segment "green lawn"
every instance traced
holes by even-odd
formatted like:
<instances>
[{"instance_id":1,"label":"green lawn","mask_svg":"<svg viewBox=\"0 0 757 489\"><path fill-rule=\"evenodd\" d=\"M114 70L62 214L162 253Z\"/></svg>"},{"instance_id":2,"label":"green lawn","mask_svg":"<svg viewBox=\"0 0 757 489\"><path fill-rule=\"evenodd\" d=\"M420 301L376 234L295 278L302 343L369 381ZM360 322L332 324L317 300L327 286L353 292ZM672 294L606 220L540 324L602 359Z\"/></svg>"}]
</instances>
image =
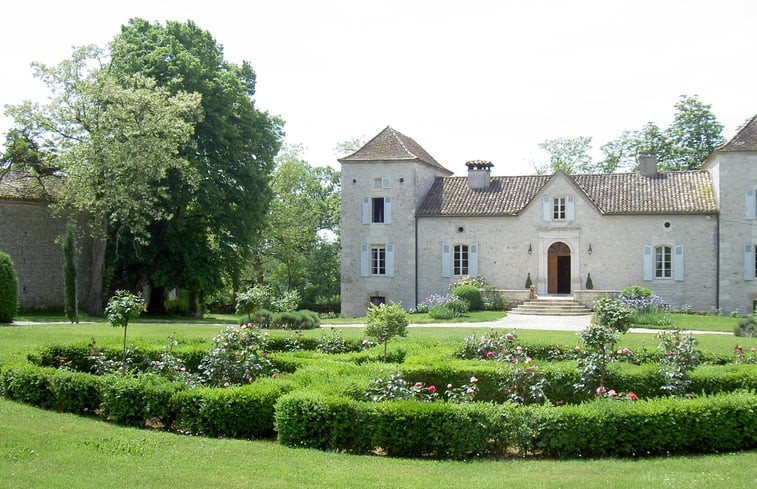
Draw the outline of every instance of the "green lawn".
<instances>
[{"instance_id":1,"label":"green lawn","mask_svg":"<svg viewBox=\"0 0 757 489\"><path fill-rule=\"evenodd\" d=\"M685 457L671 457L635 460L577 460L567 461L507 459L464 462L402 459L329 453L314 450L285 448L272 441L250 441L181 436L167 433L124 428L82 417L45 411L0 399L0 489L27 488L64 489L89 487L174 489L187 487L260 488L429 488L466 489L504 487L515 489L564 488L705 488L747 489L757 486L757 452Z\"/></svg>"},{"instance_id":2,"label":"green lawn","mask_svg":"<svg viewBox=\"0 0 757 489\"><path fill-rule=\"evenodd\" d=\"M272 441L225 440L183 436L168 433L122 428L93 419L45 411L0 399L0 488L70 488L100 485L112 488L242 487L281 488L309 487L338 488L473 488L496 487L521 488L606 488L610 484L618 488L757 488L757 452L703 456L621 460L561 461L530 459L480 460L465 462L401 459L370 456L357 456L283 447ZM0 325L0 363L24 359L27 353L47 344L87 341L94 336L101 343L119 344L123 330L102 323L43 325ZM208 341L222 328L206 324L158 324L136 323L129 326L129 340L162 344L169 335L186 342ZM489 331L485 327L411 328L407 337L393 340L400 348L419 349L435 345L461 345L465 336ZM699 348L730 353L738 342L746 348L757 345L757 339L738 338L731 335L699 335ZM517 330L520 340L575 345L577 341L576 332ZM655 348L657 341L653 333L623 335L622 346ZM344 337L363 337L363 328L342 328ZM305 331L306 336L321 336L325 329ZM286 335L290 332L274 331L273 335Z\"/></svg>"}]
</instances>

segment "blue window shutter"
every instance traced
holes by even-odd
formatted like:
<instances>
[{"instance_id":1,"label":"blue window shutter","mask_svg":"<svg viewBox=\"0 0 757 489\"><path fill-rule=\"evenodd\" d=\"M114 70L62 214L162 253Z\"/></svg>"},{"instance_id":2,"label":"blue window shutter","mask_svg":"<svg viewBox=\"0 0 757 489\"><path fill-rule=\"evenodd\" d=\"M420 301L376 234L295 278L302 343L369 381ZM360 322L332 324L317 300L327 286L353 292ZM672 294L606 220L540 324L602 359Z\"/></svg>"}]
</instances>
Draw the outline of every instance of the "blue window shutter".
<instances>
[{"instance_id":1,"label":"blue window shutter","mask_svg":"<svg viewBox=\"0 0 757 489\"><path fill-rule=\"evenodd\" d=\"M472 243L469 247L469 275L473 277L478 275L478 243Z\"/></svg>"},{"instance_id":2,"label":"blue window shutter","mask_svg":"<svg viewBox=\"0 0 757 489\"><path fill-rule=\"evenodd\" d=\"M370 260L369 249L367 244L361 245L360 262L360 271L362 277L370 276Z\"/></svg>"},{"instance_id":3,"label":"blue window shutter","mask_svg":"<svg viewBox=\"0 0 757 489\"><path fill-rule=\"evenodd\" d=\"M750 189L746 191L746 219L754 219L757 215L757 203L754 198L754 189Z\"/></svg>"},{"instance_id":4,"label":"blue window shutter","mask_svg":"<svg viewBox=\"0 0 757 489\"><path fill-rule=\"evenodd\" d=\"M750 244L745 244L744 247L743 279L749 281L754 280L755 276L755 258L754 245Z\"/></svg>"},{"instance_id":5,"label":"blue window shutter","mask_svg":"<svg viewBox=\"0 0 757 489\"><path fill-rule=\"evenodd\" d=\"M643 280L648 281L653 280L654 274L654 248L650 245L643 245Z\"/></svg>"},{"instance_id":6,"label":"blue window shutter","mask_svg":"<svg viewBox=\"0 0 757 489\"><path fill-rule=\"evenodd\" d=\"M448 279L451 275L451 261L450 244L442 244L442 265L441 276Z\"/></svg>"},{"instance_id":7,"label":"blue window shutter","mask_svg":"<svg viewBox=\"0 0 757 489\"><path fill-rule=\"evenodd\" d=\"M547 221L551 221L552 211L552 206L551 197L549 196L544 196L543 199L543 220L549 222Z\"/></svg>"},{"instance_id":8,"label":"blue window shutter","mask_svg":"<svg viewBox=\"0 0 757 489\"><path fill-rule=\"evenodd\" d=\"M675 281L684 281L684 244L674 245L673 270L673 277Z\"/></svg>"},{"instance_id":9,"label":"blue window shutter","mask_svg":"<svg viewBox=\"0 0 757 489\"><path fill-rule=\"evenodd\" d=\"M386 224L390 224L392 219L392 214L391 197L385 197L384 200L384 223Z\"/></svg>"},{"instance_id":10,"label":"blue window shutter","mask_svg":"<svg viewBox=\"0 0 757 489\"><path fill-rule=\"evenodd\" d=\"M571 221L575 220L575 196L571 195L568 195L566 201L566 220Z\"/></svg>"},{"instance_id":11,"label":"blue window shutter","mask_svg":"<svg viewBox=\"0 0 757 489\"><path fill-rule=\"evenodd\" d=\"M385 269L385 275L388 277L394 277L394 251L393 244L386 244Z\"/></svg>"},{"instance_id":12,"label":"blue window shutter","mask_svg":"<svg viewBox=\"0 0 757 489\"><path fill-rule=\"evenodd\" d=\"M371 199L367 197L363 199L362 208L362 224L369 224L371 221Z\"/></svg>"},{"instance_id":13,"label":"blue window shutter","mask_svg":"<svg viewBox=\"0 0 757 489\"><path fill-rule=\"evenodd\" d=\"M754 220L756 217L757 211L756 207L757 203L755 199L755 193L754 189L746 190L746 197L745 202L746 210L746 214L745 218L749 220Z\"/></svg>"}]
</instances>

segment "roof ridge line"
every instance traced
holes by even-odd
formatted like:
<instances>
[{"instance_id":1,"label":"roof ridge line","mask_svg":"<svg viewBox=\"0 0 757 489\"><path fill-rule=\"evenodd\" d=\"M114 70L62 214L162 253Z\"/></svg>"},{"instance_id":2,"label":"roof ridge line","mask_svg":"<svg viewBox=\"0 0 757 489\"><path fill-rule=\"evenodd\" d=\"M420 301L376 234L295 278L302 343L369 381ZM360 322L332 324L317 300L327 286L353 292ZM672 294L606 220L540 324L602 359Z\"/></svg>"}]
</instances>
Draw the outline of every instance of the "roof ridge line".
<instances>
[{"instance_id":1,"label":"roof ridge line","mask_svg":"<svg viewBox=\"0 0 757 489\"><path fill-rule=\"evenodd\" d=\"M417 155L408 149L403 140L399 136L396 130L390 126L387 126L392 133L392 134L406 152L409 155L416 159L420 159Z\"/></svg>"}]
</instances>

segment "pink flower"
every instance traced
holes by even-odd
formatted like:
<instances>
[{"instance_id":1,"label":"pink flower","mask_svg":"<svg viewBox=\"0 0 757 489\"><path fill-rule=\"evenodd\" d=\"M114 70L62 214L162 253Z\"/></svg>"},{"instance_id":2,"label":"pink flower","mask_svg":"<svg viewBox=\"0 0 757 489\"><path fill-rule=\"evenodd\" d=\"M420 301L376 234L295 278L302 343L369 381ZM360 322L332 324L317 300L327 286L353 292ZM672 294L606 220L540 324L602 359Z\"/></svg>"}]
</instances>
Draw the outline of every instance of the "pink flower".
<instances>
[{"instance_id":1,"label":"pink flower","mask_svg":"<svg viewBox=\"0 0 757 489\"><path fill-rule=\"evenodd\" d=\"M743 349L741 345L737 345L735 349L735 353L739 355L743 354Z\"/></svg>"},{"instance_id":2,"label":"pink flower","mask_svg":"<svg viewBox=\"0 0 757 489\"><path fill-rule=\"evenodd\" d=\"M608 390L610 391L607 391L608 396L613 397L617 397L617 395L618 395L616 391L612 389Z\"/></svg>"},{"instance_id":3,"label":"pink flower","mask_svg":"<svg viewBox=\"0 0 757 489\"><path fill-rule=\"evenodd\" d=\"M526 360L525 358L524 363L526 363L526 364L531 362L532 360L532 358L530 357L526 357Z\"/></svg>"},{"instance_id":4,"label":"pink flower","mask_svg":"<svg viewBox=\"0 0 757 489\"><path fill-rule=\"evenodd\" d=\"M606 389L602 386L601 386L596 389L596 393L599 397L607 392Z\"/></svg>"},{"instance_id":5,"label":"pink flower","mask_svg":"<svg viewBox=\"0 0 757 489\"><path fill-rule=\"evenodd\" d=\"M757 349L756 347L751 347L750 350L751 352L755 352Z\"/></svg>"},{"instance_id":6,"label":"pink flower","mask_svg":"<svg viewBox=\"0 0 757 489\"><path fill-rule=\"evenodd\" d=\"M510 341L510 339L511 341L514 337L512 333L507 333L505 336L506 340Z\"/></svg>"},{"instance_id":7,"label":"pink flower","mask_svg":"<svg viewBox=\"0 0 757 489\"><path fill-rule=\"evenodd\" d=\"M228 387L230 385L229 382L225 382L223 385L223 387Z\"/></svg>"},{"instance_id":8,"label":"pink flower","mask_svg":"<svg viewBox=\"0 0 757 489\"><path fill-rule=\"evenodd\" d=\"M490 351L486 353L486 357L488 358L492 358L494 355L494 353Z\"/></svg>"},{"instance_id":9,"label":"pink flower","mask_svg":"<svg viewBox=\"0 0 757 489\"><path fill-rule=\"evenodd\" d=\"M622 352L625 354L630 355L634 354L633 353L633 351L631 349L627 348L623 348Z\"/></svg>"},{"instance_id":10,"label":"pink flower","mask_svg":"<svg viewBox=\"0 0 757 489\"><path fill-rule=\"evenodd\" d=\"M432 385L427 388L427 389L429 393L434 393L436 389L434 385Z\"/></svg>"},{"instance_id":11,"label":"pink flower","mask_svg":"<svg viewBox=\"0 0 757 489\"><path fill-rule=\"evenodd\" d=\"M477 382L479 380L474 376L473 375L470 379L470 382L473 383Z\"/></svg>"},{"instance_id":12,"label":"pink flower","mask_svg":"<svg viewBox=\"0 0 757 489\"><path fill-rule=\"evenodd\" d=\"M634 393L633 392L629 392L628 394L628 398L633 401L634 401L638 400L638 396Z\"/></svg>"},{"instance_id":13,"label":"pink flower","mask_svg":"<svg viewBox=\"0 0 757 489\"><path fill-rule=\"evenodd\" d=\"M466 390L466 393L469 394L474 393L475 391L472 387L468 387Z\"/></svg>"},{"instance_id":14,"label":"pink flower","mask_svg":"<svg viewBox=\"0 0 757 489\"><path fill-rule=\"evenodd\" d=\"M422 387L423 385L423 383L421 382L416 382L415 385L415 387Z\"/></svg>"},{"instance_id":15,"label":"pink flower","mask_svg":"<svg viewBox=\"0 0 757 489\"><path fill-rule=\"evenodd\" d=\"M516 346L516 350L519 354L522 350L522 347L520 346Z\"/></svg>"}]
</instances>

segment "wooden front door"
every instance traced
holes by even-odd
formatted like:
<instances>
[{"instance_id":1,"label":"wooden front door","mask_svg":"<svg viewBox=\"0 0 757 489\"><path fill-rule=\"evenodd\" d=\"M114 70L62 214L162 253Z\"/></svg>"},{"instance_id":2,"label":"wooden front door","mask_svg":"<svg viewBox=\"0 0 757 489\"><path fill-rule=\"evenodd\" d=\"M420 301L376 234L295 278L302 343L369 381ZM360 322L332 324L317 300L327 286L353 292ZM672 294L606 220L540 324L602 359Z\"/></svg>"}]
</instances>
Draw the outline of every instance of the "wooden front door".
<instances>
[{"instance_id":1,"label":"wooden front door","mask_svg":"<svg viewBox=\"0 0 757 489\"><path fill-rule=\"evenodd\" d=\"M570 248L565 243L557 242L551 245L548 251L548 294L569 294L571 291L570 287L571 277L571 255Z\"/></svg>"}]
</instances>

